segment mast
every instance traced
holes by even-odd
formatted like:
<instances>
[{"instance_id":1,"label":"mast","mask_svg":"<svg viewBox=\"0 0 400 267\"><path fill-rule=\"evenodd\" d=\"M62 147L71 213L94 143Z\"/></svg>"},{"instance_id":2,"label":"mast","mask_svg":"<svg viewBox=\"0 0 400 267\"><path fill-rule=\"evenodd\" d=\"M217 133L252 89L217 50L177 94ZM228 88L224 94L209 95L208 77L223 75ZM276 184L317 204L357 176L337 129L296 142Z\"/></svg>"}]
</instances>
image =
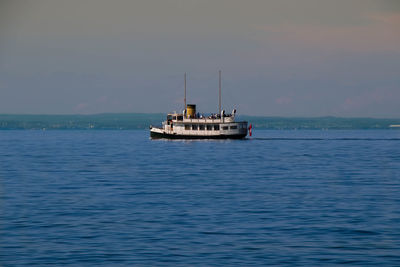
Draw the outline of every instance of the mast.
<instances>
[{"instance_id":1,"label":"mast","mask_svg":"<svg viewBox=\"0 0 400 267\"><path fill-rule=\"evenodd\" d=\"M219 113L217 114L221 114L221 70L219 70Z\"/></svg>"},{"instance_id":2,"label":"mast","mask_svg":"<svg viewBox=\"0 0 400 267\"><path fill-rule=\"evenodd\" d=\"M187 108L186 99L186 71L184 74L184 107L185 113Z\"/></svg>"}]
</instances>

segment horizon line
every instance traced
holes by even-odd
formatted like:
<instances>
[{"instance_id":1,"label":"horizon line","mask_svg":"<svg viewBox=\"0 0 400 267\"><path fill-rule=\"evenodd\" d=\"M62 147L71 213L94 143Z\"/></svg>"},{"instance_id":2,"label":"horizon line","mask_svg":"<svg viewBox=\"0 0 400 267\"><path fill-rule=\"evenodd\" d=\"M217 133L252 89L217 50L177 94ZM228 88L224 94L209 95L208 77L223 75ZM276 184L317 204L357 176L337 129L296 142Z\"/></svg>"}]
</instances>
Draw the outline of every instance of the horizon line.
<instances>
[{"instance_id":1,"label":"horizon line","mask_svg":"<svg viewBox=\"0 0 400 267\"><path fill-rule=\"evenodd\" d=\"M130 114L153 115L163 115L167 113L156 112L152 113L148 112L102 112L100 113L92 113L88 114L82 113L67 113L63 114L57 113L0 113L0 116L5 116L9 115L14 116L89 116L108 115L112 115L123 114L127 115ZM310 116L293 116L271 115L255 115L243 114L238 116L256 117L261 118L299 118L297 119L305 118L309 119L328 118L352 119L400 119L400 117L374 117L368 116L364 117L360 116L336 116L332 115Z\"/></svg>"}]
</instances>

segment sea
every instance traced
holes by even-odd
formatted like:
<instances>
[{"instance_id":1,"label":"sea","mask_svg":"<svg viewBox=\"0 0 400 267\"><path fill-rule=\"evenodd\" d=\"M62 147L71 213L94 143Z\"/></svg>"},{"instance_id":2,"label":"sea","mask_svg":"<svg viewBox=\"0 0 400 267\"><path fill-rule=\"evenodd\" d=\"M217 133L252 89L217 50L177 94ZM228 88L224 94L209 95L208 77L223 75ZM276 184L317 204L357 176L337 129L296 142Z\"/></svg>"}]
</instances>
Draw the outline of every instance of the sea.
<instances>
[{"instance_id":1,"label":"sea","mask_svg":"<svg viewBox=\"0 0 400 267\"><path fill-rule=\"evenodd\" d=\"M183 141L149 140L149 130L0 130L0 266L343 266L400 266L400 130L271 130L253 129L253 136L243 140L187 140Z\"/></svg>"}]
</instances>

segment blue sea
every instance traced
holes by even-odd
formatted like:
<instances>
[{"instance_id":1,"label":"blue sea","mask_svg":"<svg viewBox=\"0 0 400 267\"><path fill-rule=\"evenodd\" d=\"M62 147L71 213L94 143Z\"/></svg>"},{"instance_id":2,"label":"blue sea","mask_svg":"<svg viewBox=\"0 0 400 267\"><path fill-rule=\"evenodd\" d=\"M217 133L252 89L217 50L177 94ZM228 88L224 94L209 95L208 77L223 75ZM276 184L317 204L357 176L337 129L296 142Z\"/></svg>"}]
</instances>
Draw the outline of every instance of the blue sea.
<instances>
[{"instance_id":1,"label":"blue sea","mask_svg":"<svg viewBox=\"0 0 400 267\"><path fill-rule=\"evenodd\" d=\"M150 140L148 131L74 130L32 131L34 130L0 131L0 266L275 266L400 266L400 130L318 131L279 131L254 129L253 137L243 140L185 141Z\"/></svg>"}]
</instances>

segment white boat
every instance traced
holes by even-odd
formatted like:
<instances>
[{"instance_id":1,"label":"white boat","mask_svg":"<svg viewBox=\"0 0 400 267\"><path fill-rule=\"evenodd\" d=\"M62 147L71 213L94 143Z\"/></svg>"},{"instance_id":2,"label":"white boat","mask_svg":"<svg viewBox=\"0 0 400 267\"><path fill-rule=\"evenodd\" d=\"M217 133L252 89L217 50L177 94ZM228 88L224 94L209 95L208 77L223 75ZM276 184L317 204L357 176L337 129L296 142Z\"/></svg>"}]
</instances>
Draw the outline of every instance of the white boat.
<instances>
[{"instance_id":1,"label":"white boat","mask_svg":"<svg viewBox=\"0 0 400 267\"><path fill-rule=\"evenodd\" d=\"M176 112L168 114L166 120L163 122L161 127L150 126L150 137L153 139L165 138L170 139L241 139L246 137L249 129L251 136L251 124L248 129L248 121L236 121L236 110L234 109L230 114L226 114L224 110L221 110L221 72L219 72L219 112L215 114L203 115L196 113L196 105L192 104L186 104L186 73L184 78L185 84L185 91L184 104L185 108L181 114Z\"/></svg>"}]
</instances>

